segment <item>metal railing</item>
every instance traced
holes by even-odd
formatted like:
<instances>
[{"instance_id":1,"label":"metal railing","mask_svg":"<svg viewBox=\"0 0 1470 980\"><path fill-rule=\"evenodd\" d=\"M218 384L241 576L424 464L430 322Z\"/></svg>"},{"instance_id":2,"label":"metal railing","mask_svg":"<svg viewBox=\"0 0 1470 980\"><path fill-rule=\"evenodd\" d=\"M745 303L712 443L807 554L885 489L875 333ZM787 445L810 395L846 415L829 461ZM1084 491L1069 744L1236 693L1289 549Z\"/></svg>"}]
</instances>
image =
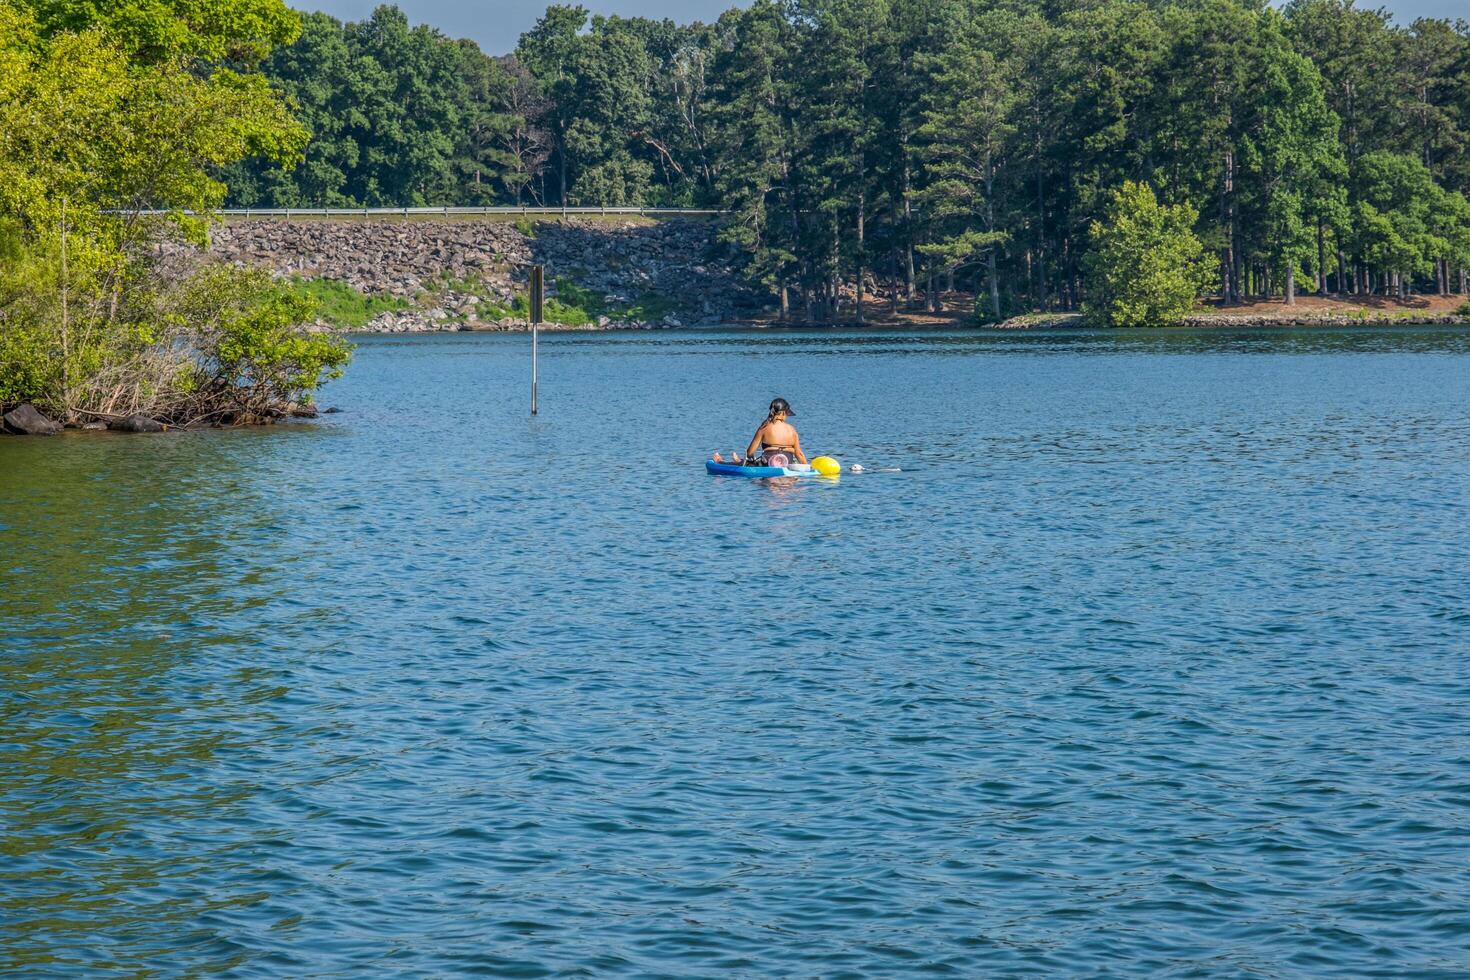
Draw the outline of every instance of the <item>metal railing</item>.
<instances>
[{"instance_id":1,"label":"metal railing","mask_svg":"<svg viewBox=\"0 0 1470 980\"><path fill-rule=\"evenodd\" d=\"M337 217L494 215L533 216L622 215L655 217L664 216L710 216L728 214L727 210L709 209L634 207L527 207L505 206L455 207L437 207L312 208L267 208L221 209L212 213L226 216L247 217ZM151 210L137 213L155 215L172 213L164 210Z\"/></svg>"}]
</instances>

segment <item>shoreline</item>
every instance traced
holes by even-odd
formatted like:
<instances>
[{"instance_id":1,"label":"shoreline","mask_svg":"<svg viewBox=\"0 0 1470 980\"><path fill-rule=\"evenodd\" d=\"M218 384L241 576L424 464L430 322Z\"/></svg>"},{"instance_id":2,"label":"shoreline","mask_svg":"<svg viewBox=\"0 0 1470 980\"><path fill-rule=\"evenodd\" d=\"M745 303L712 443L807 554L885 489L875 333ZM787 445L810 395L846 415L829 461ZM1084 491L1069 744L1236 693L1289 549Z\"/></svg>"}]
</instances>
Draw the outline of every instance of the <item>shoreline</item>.
<instances>
[{"instance_id":1,"label":"shoreline","mask_svg":"<svg viewBox=\"0 0 1470 980\"><path fill-rule=\"evenodd\" d=\"M612 322L577 325L541 323L537 330L547 333L597 333L702 330L901 330L918 332L944 330L1000 331L1025 331L1067 329L1115 329L1090 325L1081 313L1028 313L997 322L979 322L972 316L954 310L939 314L909 313L871 317L860 323L853 320L830 321L780 320L773 318L730 319L714 323L655 322ZM1142 329L1249 329L1326 327L1470 326L1470 314L1415 309L1379 310L1356 308L1341 311L1255 312L1210 311L1192 314L1175 323ZM530 324L491 323L479 324L455 323L435 328L398 330L348 329L339 331L346 336L395 336L479 333L530 334Z\"/></svg>"},{"instance_id":2,"label":"shoreline","mask_svg":"<svg viewBox=\"0 0 1470 980\"><path fill-rule=\"evenodd\" d=\"M1241 313L1220 311L1191 314L1174 323L1144 329L1292 328L1297 327L1376 327L1442 325L1470 325L1470 316L1455 313L1435 312L1358 310L1337 312L1261 312ZM989 325L990 330L1033 330L1089 328L1082 313L1058 313L1054 314L1026 314ZM1113 328L1097 327L1104 330Z\"/></svg>"}]
</instances>

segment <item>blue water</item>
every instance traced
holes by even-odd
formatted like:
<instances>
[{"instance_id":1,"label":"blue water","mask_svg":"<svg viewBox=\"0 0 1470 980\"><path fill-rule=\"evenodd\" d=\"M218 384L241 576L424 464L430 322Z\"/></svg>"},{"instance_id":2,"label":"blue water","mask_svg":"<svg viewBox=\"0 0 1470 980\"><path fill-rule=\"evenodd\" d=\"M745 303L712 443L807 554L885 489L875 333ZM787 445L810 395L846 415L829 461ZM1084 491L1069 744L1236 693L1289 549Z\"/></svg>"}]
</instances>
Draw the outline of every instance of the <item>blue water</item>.
<instances>
[{"instance_id":1,"label":"blue water","mask_svg":"<svg viewBox=\"0 0 1470 980\"><path fill-rule=\"evenodd\" d=\"M1460 975L1470 962L1470 332L1407 330L1233 334L581 334L542 338L541 417L527 420L527 339L477 335L363 340L351 372L323 397L344 413L276 430L0 440L0 972L22 976L895 975ZM742 446L774 394L790 399L807 448L898 471L780 485L705 475L703 454Z\"/></svg>"}]
</instances>

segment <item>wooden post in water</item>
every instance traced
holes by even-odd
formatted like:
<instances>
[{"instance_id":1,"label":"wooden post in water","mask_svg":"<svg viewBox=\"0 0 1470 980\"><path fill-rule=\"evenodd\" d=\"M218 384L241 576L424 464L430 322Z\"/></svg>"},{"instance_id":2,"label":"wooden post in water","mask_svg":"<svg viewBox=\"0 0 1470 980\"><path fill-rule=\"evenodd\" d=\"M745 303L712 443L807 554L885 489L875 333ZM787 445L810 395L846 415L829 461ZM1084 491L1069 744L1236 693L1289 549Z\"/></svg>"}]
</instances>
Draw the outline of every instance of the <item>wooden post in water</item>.
<instances>
[{"instance_id":1,"label":"wooden post in water","mask_svg":"<svg viewBox=\"0 0 1470 980\"><path fill-rule=\"evenodd\" d=\"M542 322L544 302L544 265L533 265L531 269L530 282L529 317L532 337L531 416L537 416L537 368L538 326Z\"/></svg>"}]
</instances>

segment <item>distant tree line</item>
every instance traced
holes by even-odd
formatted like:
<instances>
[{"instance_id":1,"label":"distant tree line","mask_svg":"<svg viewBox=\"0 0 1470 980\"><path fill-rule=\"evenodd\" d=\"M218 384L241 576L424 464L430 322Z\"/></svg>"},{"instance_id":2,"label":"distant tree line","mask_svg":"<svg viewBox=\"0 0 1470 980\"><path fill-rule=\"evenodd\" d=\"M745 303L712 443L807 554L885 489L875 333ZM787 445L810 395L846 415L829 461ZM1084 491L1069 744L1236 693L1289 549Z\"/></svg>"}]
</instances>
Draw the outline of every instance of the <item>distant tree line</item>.
<instances>
[{"instance_id":1,"label":"distant tree line","mask_svg":"<svg viewBox=\"0 0 1470 980\"><path fill-rule=\"evenodd\" d=\"M758 0L707 25L588 15L581 7L552 6L509 56L492 57L382 6L363 24L306 14L300 40L271 54L262 69L295 103L314 136L303 164L290 172L261 160L235 166L226 175L234 205L395 205L499 203L714 206L735 212L726 232L782 307L818 316L863 303L881 282L889 303L932 306L947 287L974 289L984 313L1080 308L1093 240L1124 196L1190 215L1207 264L1205 288L1229 299L1314 292L1388 294L1464 292L1470 257L1470 26L1425 18L1405 27L1347 0L1292 0L1280 11L1256 0Z\"/></svg>"}]
</instances>

